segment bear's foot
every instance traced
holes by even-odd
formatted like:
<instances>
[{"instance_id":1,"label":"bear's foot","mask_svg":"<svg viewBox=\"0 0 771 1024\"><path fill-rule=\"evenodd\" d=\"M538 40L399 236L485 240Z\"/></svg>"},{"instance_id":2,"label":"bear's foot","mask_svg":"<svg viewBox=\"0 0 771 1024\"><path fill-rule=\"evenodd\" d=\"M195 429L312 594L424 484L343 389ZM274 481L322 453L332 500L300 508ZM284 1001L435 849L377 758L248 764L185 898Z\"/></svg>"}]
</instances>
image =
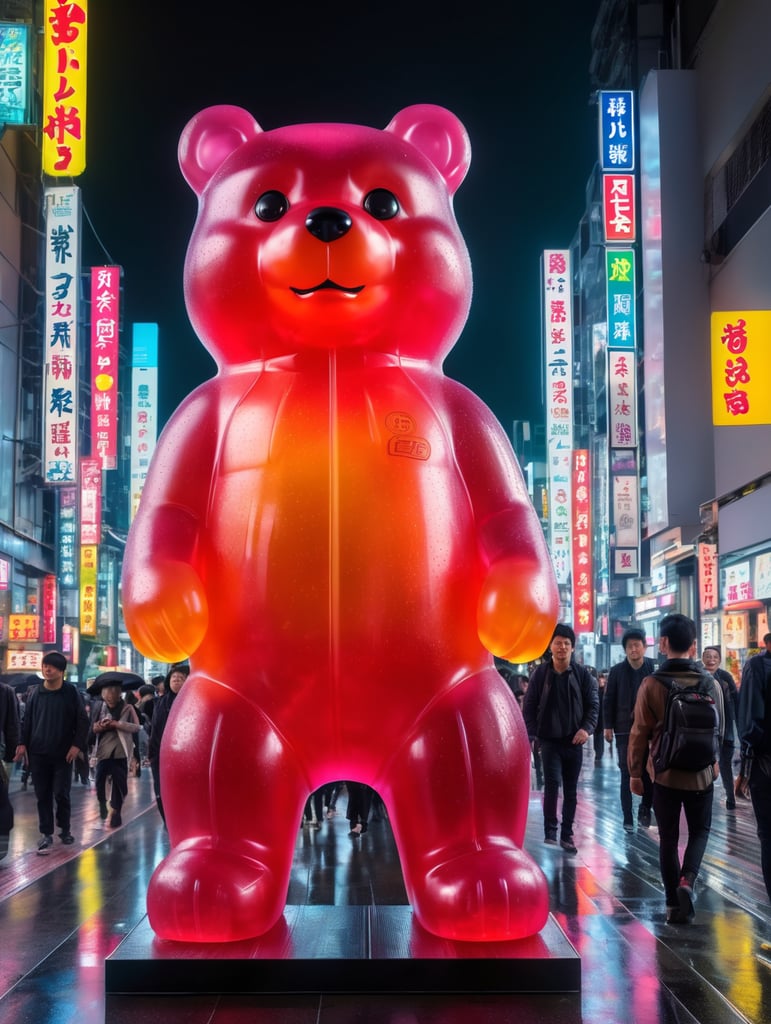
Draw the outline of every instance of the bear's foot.
<instances>
[{"instance_id":1,"label":"bear's foot","mask_svg":"<svg viewBox=\"0 0 771 1024\"><path fill-rule=\"evenodd\" d=\"M510 846L488 846L449 856L429 870L423 879L414 879L413 908L416 918L425 929L438 936L459 941L503 941L520 939L538 933L547 922L549 901L547 882L541 870L523 850Z\"/></svg>"},{"instance_id":2,"label":"bear's foot","mask_svg":"<svg viewBox=\"0 0 771 1024\"><path fill-rule=\"evenodd\" d=\"M186 942L224 942L241 940L263 934L275 924L283 912L286 887L278 882L274 873L262 863L247 854L220 847L214 849L208 841L188 842L174 849L155 870L148 888L147 906L150 924L158 938Z\"/></svg>"}]
</instances>

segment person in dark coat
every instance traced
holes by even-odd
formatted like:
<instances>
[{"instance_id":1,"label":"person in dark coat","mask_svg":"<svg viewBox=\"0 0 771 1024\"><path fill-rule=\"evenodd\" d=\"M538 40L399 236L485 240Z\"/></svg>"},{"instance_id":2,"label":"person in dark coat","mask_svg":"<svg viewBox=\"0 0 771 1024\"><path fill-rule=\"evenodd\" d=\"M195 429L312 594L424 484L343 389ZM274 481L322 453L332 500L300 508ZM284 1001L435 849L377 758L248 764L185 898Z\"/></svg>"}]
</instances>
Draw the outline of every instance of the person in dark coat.
<instances>
[{"instance_id":1,"label":"person in dark coat","mask_svg":"<svg viewBox=\"0 0 771 1024\"><path fill-rule=\"evenodd\" d=\"M9 781L4 762L12 764L19 741L19 725L18 704L15 691L11 686L5 683L0 683L0 861L7 855L11 831L14 825L14 815L9 796Z\"/></svg>"},{"instance_id":2,"label":"person in dark coat","mask_svg":"<svg viewBox=\"0 0 771 1024\"><path fill-rule=\"evenodd\" d=\"M557 846L558 827L557 804L560 785L563 789L562 819L559 845L570 854L578 853L572 833L577 804L577 785L583 760L584 745L595 730L599 711L598 682L585 667L573 661L575 634L570 626L560 623L555 628L550 644L551 660L541 664L532 673L523 703L523 714L529 737L539 741L543 763L544 785L543 803L545 843Z\"/></svg>"},{"instance_id":3,"label":"person in dark coat","mask_svg":"<svg viewBox=\"0 0 771 1024\"><path fill-rule=\"evenodd\" d=\"M748 786L757 825L757 833L760 843L761 866L768 897L771 903L771 691L771 632L763 637L764 651L748 659L743 668L738 707L737 728L742 754L743 773L738 782Z\"/></svg>"},{"instance_id":4,"label":"person in dark coat","mask_svg":"<svg viewBox=\"0 0 771 1024\"><path fill-rule=\"evenodd\" d=\"M164 823L166 823L161 794L161 743L170 712L176 697L190 673L190 666L185 663L178 663L171 666L165 678L164 683L165 692L156 705L152 716L151 731L148 749L148 756L150 763L158 809Z\"/></svg>"},{"instance_id":5,"label":"person in dark coat","mask_svg":"<svg viewBox=\"0 0 771 1024\"><path fill-rule=\"evenodd\" d=\"M57 650L43 656L41 670L44 681L29 695L21 731L21 742L17 748L15 759L29 762L36 795L41 838L37 852L45 855L53 844L54 820L54 803L61 841L67 846L75 842L70 830L71 814L70 794L74 759L87 749L89 722L84 703L76 687L64 681L67 659Z\"/></svg>"},{"instance_id":6,"label":"person in dark coat","mask_svg":"<svg viewBox=\"0 0 771 1024\"><path fill-rule=\"evenodd\" d=\"M725 730L720 757L720 779L725 792L725 807L729 810L735 810L736 806L734 788L733 763L735 748L735 730L738 706L738 691L735 681L729 672L720 667L722 658L720 647L708 646L702 650L702 664L718 683L723 693L725 720Z\"/></svg>"},{"instance_id":7,"label":"person in dark coat","mask_svg":"<svg viewBox=\"0 0 771 1024\"><path fill-rule=\"evenodd\" d=\"M604 696L607 683L607 672L603 671L591 672L596 677L598 686L599 708L598 720L593 737L594 755L595 766L600 764L604 753L605 742L604 731L604 717L603 712L604 700Z\"/></svg>"},{"instance_id":8,"label":"person in dark coat","mask_svg":"<svg viewBox=\"0 0 771 1024\"><path fill-rule=\"evenodd\" d=\"M643 680L638 690L628 748L628 763L631 792L643 796L642 770L645 763L653 777L653 802L659 833L659 864L665 895L667 924L688 924L694 916L695 886L711 829L714 782L719 773L719 752L724 729L724 715L722 693L718 684L694 658L697 631L693 620L681 613L670 613L663 617L659 626L659 652L665 659L656 672ZM702 768L658 767L658 757L665 729L668 690L662 681L662 676L683 688L704 686L714 703L718 720L717 736L713 738L714 762ZM687 831L687 842L680 858L680 830L683 817Z\"/></svg>"},{"instance_id":9,"label":"person in dark coat","mask_svg":"<svg viewBox=\"0 0 771 1024\"><path fill-rule=\"evenodd\" d=\"M634 626L625 631L622 638L625 658L610 669L603 702L604 736L610 743L615 735L618 766L620 770L620 800L622 809L624 830L632 832L634 828L633 803L627 762L629 738L633 722L636 697L641 681L656 669L652 659L645 656L647 642L645 630ZM643 766L641 777L643 785L643 793L638 812L638 823L644 828L650 827L652 818L653 784L647 768Z\"/></svg>"}]
</instances>

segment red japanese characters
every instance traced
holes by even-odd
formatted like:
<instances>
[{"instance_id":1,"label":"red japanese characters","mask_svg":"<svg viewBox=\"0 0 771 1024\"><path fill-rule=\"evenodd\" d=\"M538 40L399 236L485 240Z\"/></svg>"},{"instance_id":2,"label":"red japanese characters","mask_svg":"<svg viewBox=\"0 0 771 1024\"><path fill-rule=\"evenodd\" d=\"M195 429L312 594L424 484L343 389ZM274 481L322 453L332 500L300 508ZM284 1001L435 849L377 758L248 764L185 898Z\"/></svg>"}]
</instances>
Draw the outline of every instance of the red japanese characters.
<instances>
[{"instance_id":1,"label":"red japanese characters","mask_svg":"<svg viewBox=\"0 0 771 1024\"><path fill-rule=\"evenodd\" d=\"M191 659L192 674L174 704L161 748L162 786L172 849L151 878L148 899L149 920L159 937L221 942L263 933L281 917L303 804L311 790L337 779L374 785L387 804L415 917L427 930L453 939L500 940L533 934L545 924L549 902L544 876L522 847L529 794L530 750L518 706L493 665L492 653L523 661L543 653L557 616L557 591L545 543L509 443L494 416L471 392L443 375L440 364L463 328L471 296L470 266L451 201L469 166L470 148L464 127L445 109L419 105L400 111L385 130L338 124L301 125L265 132L239 107L213 107L192 118L180 142L180 164L200 203L185 267L185 294L190 318L219 371L184 401L161 436L126 549L122 590L126 623L137 648L159 660Z\"/></svg>"}]
</instances>

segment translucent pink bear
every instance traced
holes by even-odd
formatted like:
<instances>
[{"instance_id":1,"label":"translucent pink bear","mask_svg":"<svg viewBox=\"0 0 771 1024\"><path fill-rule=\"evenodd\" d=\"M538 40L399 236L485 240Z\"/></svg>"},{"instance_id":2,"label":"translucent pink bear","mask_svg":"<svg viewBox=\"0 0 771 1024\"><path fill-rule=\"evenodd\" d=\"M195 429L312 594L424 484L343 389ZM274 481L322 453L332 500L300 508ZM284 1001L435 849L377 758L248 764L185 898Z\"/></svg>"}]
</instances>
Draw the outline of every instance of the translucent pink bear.
<instances>
[{"instance_id":1,"label":"translucent pink bear","mask_svg":"<svg viewBox=\"0 0 771 1024\"><path fill-rule=\"evenodd\" d=\"M442 362L465 324L471 296L471 268L451 203L471 161L467 134L454 114L428 105L406 108L383 130L344 124L310 124L263 132L249 113L229 105L206 109L192 119L180 140L180 165L200 204L185 266L185 295L191 321L219 371L185 400L162 433L127 546L123 580L125 622L138 649L159 660L191 659L192 674L174 705L162 747L162 787L172 849L152 877L147 901L151 925L159 937L220 942L262 934L282 915L303 803L311 790L335 779L361 780L375 787L386 802L414 915L433 934L460 940L505 940L536 933L548 914L547 883L523 847L529 793L530 751L520 711L494 666L492 654L523 661L543 653L556 620L558 600L549 554L511 448L495 417L476 396L442 373Z\"/></svg>"}]
</instances>

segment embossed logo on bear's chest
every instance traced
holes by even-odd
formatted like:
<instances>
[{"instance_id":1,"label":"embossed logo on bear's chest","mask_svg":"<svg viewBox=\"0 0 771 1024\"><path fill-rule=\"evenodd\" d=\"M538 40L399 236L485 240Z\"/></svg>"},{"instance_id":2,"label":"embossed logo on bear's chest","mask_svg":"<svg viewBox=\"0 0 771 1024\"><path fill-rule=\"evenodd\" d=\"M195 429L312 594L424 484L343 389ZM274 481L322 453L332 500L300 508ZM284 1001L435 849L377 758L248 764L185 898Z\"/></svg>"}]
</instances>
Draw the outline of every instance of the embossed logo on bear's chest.
<instances>
[{"instance_id":1,"label":"embossed logo on bear's chest","mask_svg":"<svg viewBox=\"0 0 771 1024\"><path fill-rule=\"evenodd\" d=\"M431 454L431 445L425 437L419 436L414 419L408 413L400 412L392 412L386 416L386 427L390 434L387 447L389 455L405 457L424 461L428 460Z\"/></svg>"}]
</instances>

